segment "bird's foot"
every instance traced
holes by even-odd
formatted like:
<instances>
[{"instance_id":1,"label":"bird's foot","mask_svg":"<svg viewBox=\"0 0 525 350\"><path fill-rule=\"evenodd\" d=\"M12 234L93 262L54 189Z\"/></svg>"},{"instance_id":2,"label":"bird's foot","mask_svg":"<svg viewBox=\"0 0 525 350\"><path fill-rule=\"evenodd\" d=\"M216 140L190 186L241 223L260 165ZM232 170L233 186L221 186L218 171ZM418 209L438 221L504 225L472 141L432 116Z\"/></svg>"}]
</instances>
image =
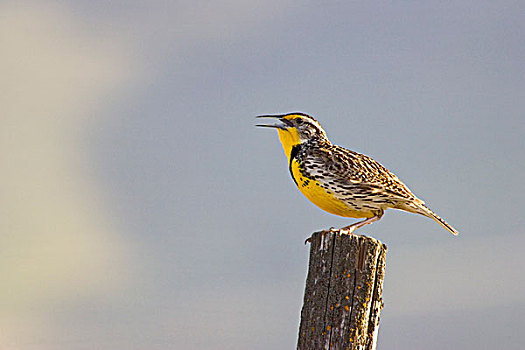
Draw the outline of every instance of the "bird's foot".
<instances>
[{"instance_id":1,"label":"bird's foot","mask_svg":"<svg viewBox=\"0 0 525 350\"><path fill-rule=\"evenodd\" d=\"M353 233L357 228L356 226L352 225L348 226L347 226L340 229L337 231L340 232L342 234L349 234L347 235L353 234Z\"/></svg>"},{"instance_id":2,"label":"bird's foot","mask_svg":"<svg viewBox=\"0 0 525 350\"><path fill-rule=\"evenodd\" d=\"M321 231L321 235L324 236L326 233L331 232L337 232L341 231L339 230L334 227L331 227L327 230L325 230ZM304 244L311 243L312 238L313 234L311 236L305 240Z\"/></svg>"}]
</instances>

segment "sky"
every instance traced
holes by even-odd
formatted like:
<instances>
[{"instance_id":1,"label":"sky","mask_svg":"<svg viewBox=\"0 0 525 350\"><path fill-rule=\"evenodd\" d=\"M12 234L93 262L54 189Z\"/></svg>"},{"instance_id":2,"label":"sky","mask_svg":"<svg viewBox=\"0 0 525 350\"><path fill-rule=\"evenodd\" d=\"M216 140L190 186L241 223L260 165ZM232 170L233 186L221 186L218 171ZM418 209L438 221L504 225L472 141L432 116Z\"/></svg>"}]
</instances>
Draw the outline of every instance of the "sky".
<instances>
[{"instance_id":1,"label":"sky","mask_svg":"<svg viewBox=\"0 0 525 350\"><path fill-rule=\"evenodd\" d=\"M353 221L324 213L306 200L294 187L275 130L255 128L255 115L302 111L316 117L336 144L370 155L399 176L422 199L461 233L455 238L429 218L388 210L382 220L358 231L381 240L388 248L378 349L523 349L522 323L525 317L524 222L522 211L525 168L525 78L524 5L519 1L267 1L4 1L0 3L0 119L0 189L0 350L130 349L293 349L296 345L309 250L303 243L311 233L325 228L346 226Z\"/></svg>"}]
</instances>

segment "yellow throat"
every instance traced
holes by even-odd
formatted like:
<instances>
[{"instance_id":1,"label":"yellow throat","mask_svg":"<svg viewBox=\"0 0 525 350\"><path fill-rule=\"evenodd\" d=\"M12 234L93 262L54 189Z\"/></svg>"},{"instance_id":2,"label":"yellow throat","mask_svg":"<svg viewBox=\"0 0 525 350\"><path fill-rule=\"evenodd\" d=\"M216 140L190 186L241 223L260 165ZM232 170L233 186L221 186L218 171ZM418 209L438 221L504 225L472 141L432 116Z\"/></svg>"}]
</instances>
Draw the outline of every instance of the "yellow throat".
<instances>
[{"instance_id":1,"label":"yellow throat","mask_svg":"<svg viewBox=\"0 0 525 350\"><path fill-rule=\"evenodd\" d=\"M290 161L290 157L293 146L298 145L300 142L299 134L296 128L290 128L285 130L281 129L277 129L279 138L283 148L285 154L288 160L289 163Z\"/></svg>"}]
</instances>

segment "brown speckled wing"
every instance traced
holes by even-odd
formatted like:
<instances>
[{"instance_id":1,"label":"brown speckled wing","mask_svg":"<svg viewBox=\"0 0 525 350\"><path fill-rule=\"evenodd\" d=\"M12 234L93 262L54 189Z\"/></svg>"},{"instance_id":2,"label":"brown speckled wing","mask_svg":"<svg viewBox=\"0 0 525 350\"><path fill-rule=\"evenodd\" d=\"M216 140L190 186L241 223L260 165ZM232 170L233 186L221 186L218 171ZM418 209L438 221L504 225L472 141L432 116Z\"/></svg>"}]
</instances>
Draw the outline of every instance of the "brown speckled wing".
<instances>
[{"instance_id":1,"label":"brown speckled wing","mask_svg":"<svg viewBox=\"0 0 525 350\"><path fill-rule=\"evenodd\" d=\"M385 195L394 199L400 199L415 200L422 203L401 181L398 177L389 171L377 161L365 155L331 144L324 144L317 147L307 148L302 156L304 157L304 168L315 178L322 183L331 184L342 189L355 189L360 187L368 192Z\"/></svg>"}]
</instances>

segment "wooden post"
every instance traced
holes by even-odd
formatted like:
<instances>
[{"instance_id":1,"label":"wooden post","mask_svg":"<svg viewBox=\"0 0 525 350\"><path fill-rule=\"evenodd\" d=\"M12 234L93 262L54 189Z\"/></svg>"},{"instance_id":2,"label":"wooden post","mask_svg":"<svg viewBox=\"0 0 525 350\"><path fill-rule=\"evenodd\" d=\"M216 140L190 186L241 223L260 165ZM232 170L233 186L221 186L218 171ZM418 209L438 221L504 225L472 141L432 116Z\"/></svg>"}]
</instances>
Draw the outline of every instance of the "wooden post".
<instances>
[{"instance_id":1,"label":"wooden post","mask_svg":"<svg viewBox=\"0 0 525 350\"><path fill-rule=\"evenodd\" d=\"M306 283L297 350L331 350L350 349L371 350L375 349L378 329L380 312L383 306L382 291L387 247L379 241L370 237L352 234L341 234L338 230L315 232L311 238L309 269Z\"/></svg>"}]
</instances>

